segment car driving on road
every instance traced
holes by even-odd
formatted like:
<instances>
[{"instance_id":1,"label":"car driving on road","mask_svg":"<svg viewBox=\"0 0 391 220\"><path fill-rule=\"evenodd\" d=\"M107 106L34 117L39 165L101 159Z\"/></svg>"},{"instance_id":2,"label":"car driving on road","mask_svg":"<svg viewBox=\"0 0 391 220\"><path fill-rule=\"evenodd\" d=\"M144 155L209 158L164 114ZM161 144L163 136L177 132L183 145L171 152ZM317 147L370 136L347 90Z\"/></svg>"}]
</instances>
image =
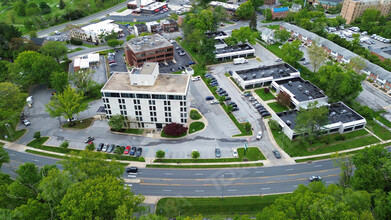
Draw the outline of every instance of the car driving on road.
<instances>
[{"instance_id":1,"label":"car driving on road","mask_svg":"<svg viewBox=\"0 0 391 220\"><path fill-rule=\"evenodd\" d=\"M310 182L316 181L320 181L321 179L321 177L319 176L310 176L309 179Z\"/></svg>"},{"instance_id":2,"label":"car driving on road","mask_svg":"<svg viewBox=\"0 0 391 220\"><path fill-rule=\"evenodd\" d=\"M282 158L281 157L280 153L276 150L271 151L273 152L274 156L278 159Z\"/></svg>"}]
</instances>

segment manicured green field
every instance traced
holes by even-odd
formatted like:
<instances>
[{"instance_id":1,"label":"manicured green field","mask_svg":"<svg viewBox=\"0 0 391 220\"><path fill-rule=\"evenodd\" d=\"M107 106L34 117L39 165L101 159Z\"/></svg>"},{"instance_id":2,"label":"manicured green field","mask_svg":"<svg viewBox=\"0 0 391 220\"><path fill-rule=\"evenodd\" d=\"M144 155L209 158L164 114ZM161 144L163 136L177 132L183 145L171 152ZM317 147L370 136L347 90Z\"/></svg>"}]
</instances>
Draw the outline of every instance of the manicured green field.
<instances>
[{"instance_id":1,"label":"manicured green field","mask_svg":"<svg viewBox=\"0 0 391 220\"><path fill-rule=\"evenodd\" d=\"M258 89L254 90L257 95L264 101L273 100L275 97L271 92L267 93L266 94L263 87L262 89Z\"/></svg>"},{"instance_id":2,"label":"manicured green field","mask_svg":"<svg viewBox=\"0 0 391 220\"><path fill-rule=\"evenodd\" d=\"M368 129L372 131L374 134L383 140L390 140L391 138L391 132L374 121L372 120L367 120L367 125Z\"/></svg>"},{"instance_id":3,"label":"manicured green field","mask_svg":"<svg viewBox=\"0 0 391 220\"><path fill-rule=\"evenodd\" d=\"M77 120L73 122L75 124L72 126L71 127L69 122L68 122L62 125L63 128L69 128L80 129L84 129L90 126L92 123L94 119L94 118L90 117L92 118L81 119L83 120Z\"/></svg>"},{"instance_id":4,"label":"manicured green field","mask_svg":"<svg viewBox=\"0 0 391 220\"><path fill-rule=\"evenodd\" d=\"M194 122L190 124L189 130L189 134L191 134L198 131L202 130L205 126L206 125L202 122Z\"/></svg>"},{"instance_id":5,"label":"manicured green field","mask_svg":"<svg viewBox=\"0 0 391 220\"><path fill-rule=\"evenodd\" d=\"M272 108L273 111L277 113L289 110L290 109L285 106L283 106L279 104L276 102L271 102L273 103L268 103L268 105L271 109Z\"/></svg>"},{"instance_id":6,"label":"manicured green field","mask_svg":"<svg viewBox=\"0 0 391 220\"><path fill-rule=\"evenodd\" d=\"M146 167L155 168L186 168L190 169L209 168L226 168L245 167L254 167L263 166L263 163L253 163L249 164L246 163L242 164L230 164L212 165L168 165L162 164L164 165L156 164L147 164Z\"/></svg>"}]
</instances>

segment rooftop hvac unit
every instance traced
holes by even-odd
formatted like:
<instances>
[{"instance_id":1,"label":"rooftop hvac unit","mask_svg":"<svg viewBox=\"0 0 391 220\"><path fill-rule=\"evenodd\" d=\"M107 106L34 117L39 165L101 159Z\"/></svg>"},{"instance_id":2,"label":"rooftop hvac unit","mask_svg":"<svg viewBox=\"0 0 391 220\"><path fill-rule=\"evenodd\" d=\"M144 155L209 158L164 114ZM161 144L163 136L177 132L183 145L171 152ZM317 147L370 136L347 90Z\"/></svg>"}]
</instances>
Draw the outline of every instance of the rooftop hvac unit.
<instances>
[{"instance_id":1,"label":"rooftop hvac unit","mask_svg":"<svg viewBox=\"0 0 391 220\"><path fill-rule=\"evenodd\" d=\"M309 95L308 100L313 100L313 98L314 97L310 96Z\"/></svg>"},{"instance_id":2,"label":"rooftop hvac unit","mask_svg":"<svg viewBox=\"0 0 391 220\"><path fill-rule=\"evenodd\" d=\"M289 80L288 85L292 86L294 84L292 83L294 82L290 81Z\"/></svg>"},{"instance_id":3,"label":"rooftop hvac unit","mask_svg":"<svg viewBox=\"0 0 391 220\"><path fill-rule=\"evenodd\" d=\"M298 89L301 91L303 87L301 86L303 85L298 85Z\"/></svg>"},{"instance_id":4,"label":"rooftop hvac unit","mask_svg":"<svg viewBox=\"0 0 391 220\"><path fill-rule=\"evenodd\" d=\"M247 78L246 74L245 76L244 74L243 79L246 80Z\"/></svg>"},{"instance_id":5,"label":"rooftop hvac unit","mask_svg":"<svg viewBox=\"0 0 391 220\"><path fill-rule=\"evenodd\" d=\"M285 72L281 69L279 69L279 73L282 73Z\"/></svg>"},{"instance_id":6,"label":"rooftop hvac unit","mask_svg":"<svg viewBox=\"0 0 391 220\"><path fill-rule=\"evenodd\" d=\"M254 74L251 76L255 79L256 78L256 74Z\"/></svg>"},{"instance_id":7,"label":"rooftop hvac unit","mask_svg":"<svg viewBox=\"0 0 391 220\"><path fill-rule=\"evenodd\" d=\"M340 112L343 114L347 113L348 112L344 109Z\"/></svg>"},{"instance_id":8,"label":"rooftop hvac unit","mask_svg":"<svg viewBox=\"0 0 391 220\"><path fill-rule=\"evenodd\" d=\"M309 95L309 91L307 90L306 89L304 93L307 95Z\"/></svg>"},{"instance_id":9,"label":"rooftop hvac unit","mask_svg":"<svg viewBox=\"0 0 391 220\"><path fill-rule=\"evenodd\" d=\"M290 128L291 122L290 120L289 120L286 121L287 126L289 126Z\"/></svg>"},{"instance_id":10,"label":"rooftop hvac unit","mask_svg":"<svg viewBox=\"0 0 391 220\"><path fill-rule=\"evenodd\" d=\"M336 115L336 111L335 113L334 111L330 113L330 116L335 116Z\"/></svg>"}]
</instances>

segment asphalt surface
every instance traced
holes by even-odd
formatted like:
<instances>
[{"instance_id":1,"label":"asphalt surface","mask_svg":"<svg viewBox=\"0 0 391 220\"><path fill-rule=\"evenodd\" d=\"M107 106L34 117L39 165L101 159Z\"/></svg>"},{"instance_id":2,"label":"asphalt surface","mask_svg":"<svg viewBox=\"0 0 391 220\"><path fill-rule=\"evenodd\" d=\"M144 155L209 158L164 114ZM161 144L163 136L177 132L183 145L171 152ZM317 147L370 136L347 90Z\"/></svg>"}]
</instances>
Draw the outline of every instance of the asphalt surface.
<instances>
[{"instance_id":1,"label":"asphalt surface","mask_svg":"<svg viewBox=\"0 0 391 220\"><path fill-rule=\"evenodd\" d=\"M185 68L188 64L189 66L189 62L192 62L191 58L189 57L188 52L185 51L185 55L180 56L178 52L182 50L183 52L184 50L177 42L173 42L174 51L174 55L175 63L174 62L170 62L170 64L166 66L164 64L158 65L160 66L159 69L160 73L168 73L180 71L180 70L184 71L186 70L183 70L179 67L183 67ZM174 70L174 71L172 70L173 68Z\"/></svg>"}]
</instances>

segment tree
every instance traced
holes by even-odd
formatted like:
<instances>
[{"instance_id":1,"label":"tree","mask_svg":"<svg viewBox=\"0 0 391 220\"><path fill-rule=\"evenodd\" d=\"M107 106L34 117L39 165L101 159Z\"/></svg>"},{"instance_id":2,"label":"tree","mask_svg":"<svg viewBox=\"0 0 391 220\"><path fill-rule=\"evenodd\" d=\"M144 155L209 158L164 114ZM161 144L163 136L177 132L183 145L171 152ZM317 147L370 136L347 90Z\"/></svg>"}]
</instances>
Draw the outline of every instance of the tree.
<instances>
[{"instance_id":1,"label":"tree","mask_svg":"<svg viewBox=\"0 0 391 220\"><path fill-rule=\"evenodd\" d=\"M338 152L331 154L331 158L333 158L333 162L334 166L336 166L340 168L342 172L341 172L339 180L339 184L343 187L346 188L350 187L350 181L353 174L353 162L351 157L343 154L339 154Z\"/></svg>"},{"instance_id":2,"label":"tree","mask_svg":"<svg viewBox=\"0 0 391 220\"><path fill-rule=\"evenodd\" d=\"M254 12L254 8L251 1L247 1L247 2L242 3L236 11L235 14L236 15L241 18L246 19L250 19Z\"/></svg>"},{"instance_id":3,"label":"tree","mask_svg":"<svg viewBox=\"0 0 391 220\"><path fill-rule=\"evenodd\" d=\"M293 64L303 57L303 52L299 50L299 45L300 47L301 43L299 40L296 40L291 43L288 43L290 42L284 44L281 49L283 54L283 60L288 63Z\"/></svg>"},{"instance_id":4,"label":"tree","mask_svg":"<svg viewBox=\"0 0 391 220\"><path fill-rule=\"evenodd\" d=\"M311 45L308 49L308 55L311 63L313 67L313 72L316 72L320 66L322 66L327 59L327 55L323 47L319 45L318 45L316 41L313 41Z\"/></svg>"},{"instance_id":5,"label":"tree","mask_svg":"<svg viewBox=\"0 0 391 220\"><path fill-rule=\"evenodd\" d=\"M289 94L285 92L281 92L277 95L276 99L278 104L282 105L283 106L289 107L291 104L291 99Z\"/></svg>"},{"instance_id":6,"label":"tree","mask_svg":"<svg viewBox=\"0 0 391 220\"><path fill-rule=\"evenodd\" d=\"M338 21L339 25L343 25L346 24L346 19L344 19L341 15L337 15L339 16L336 16L336 20Z\"/></svg>"},{"instance_id":7,"label":"tree","mask_svg":"<svg viewBox=\"0 0 391 220\"><path fill-rule=\"evenodd\" d=\"M42 55L34 51L26 51L21 53L20 53L12 66L10 66L11 72L10 79L11 77L12 82L22 86L27 86L33 84L37 82L37 76L40 75L40 72L37 73L37 68L32 67L35 65L36 66L41 65L35 62L40 59Z\"/></svg>"},{"instance_id":8,"label":"tree","mask_svg":"<svg viewBox=\"0 0 391 220\"><path fill-rule=\"evenodd\" d=\"M193 159L198 159L200 157L200 153L198 151L194 150L193 150L191 155Z\"/></svg>"},{"instance_id":9,"label":"tree","mask_svg":"<svg viewBox=\"0 0 391 220\"><path fill-rule=\"evenodd\" d=\"M254 11L250 19L249 26L251 29L251 30L256 31L257 29L257 16L255 11Z\"/></svg>"},{"instance_id":10,"label":"tree","mask_svg":"<svg viewBox=\"0 0 391 220\"><path fill-rule=\"evenodd\" d=\"M235 42L239 42L246 43L247 42L251 44L255 44L256 42L256 40L257 32L252 31L249 26L246 27L242 27L239 29L235 29L233 30L231 36L237 41Z\"/></svg>"},{"instance_id":11,"label":"tree","mask_svg":"<svg viewBox=\"0 0 391 220\"><path fill-rule=\"evenodd\" d=\"M267 21L271 21L272 19L272 14L271 9L268 8L264 10L264 16L265 16Z\"/></svg>"},{"instance_id":12,"label":"tree","mask_svg":"<svg viewBox=\"0 0 391 220\"><path fill-rule=\"evenodd\" d=\"M25 11L26 15L29 16L35 16L39 14L40 12L39 6L35 3L33 2L29 2L27 5L27 7Z\"/></svg>"},{"instance_id":13,"label":"tree","mask_svg":"<svg viewBox=\"0 0 391 220\"><path fill-rule=\"evenodd\" d=\"M87 109L89 104L85 102L83 96L83 92L79 93L74 89L69 86L67 86L63 93L56 93L51 101L47 104L45 104L46 110L50 115L52 117L56 117L63 116L70 121L70 126L74 125L72 119L75 114L77 114L77 115L81 112Z\"/></svg>"},{"instance_id":14,"label":"tree","mask_svg":"<svg viewBox=\"0 0 391 220\"><path fill-rule=\"evenodd\" d=\"M359 151L358 153L353 156L353 162L355 166L354 176L352 177L351 182L353 187L358 190L366 190L369 192L375 192L375 190L379 189L383 191L391 189L391 182L388 180L391 175L391 153L389 152L381 146L373 146Z\"/></svg>"},{"instance_id":15,"label":"tree","mask_svg":"<svg viewBox=\"0 0 391 220\"><path fill-rule=\"evenodd\" d=\"M126 41L128 41L136 37L134 34L133 34L126 36Z\"/></svg>"},{"instance_id":16,"label":"tree","mask_svg":"<svg viewBox=\"0 0 391 220\"><path fill-rule=\"evenodd\" d=\"M0 146L0 170L1 168L3 163L8 163L9 161L9 157L8 152L4 150L3 146Z\"/></svg>"},{"instance_id":17,"label":"tree","mask_svg":"<svg viewBox=\"0 0 391 220\"><path fill-rule=\"evenodd\" d=\"M32 69L34 80L38 83L46 85L50 85L50 77L52 73L52 72L61 70L60 69L60 67L58 63L52 57L48 56L38 56L33 65L32 64Z\"/></svg>"},{"instance_id":18,"label":"tree","mask_svg":"<svg viewBox=\"0 0 391 220\"><path fill-rule=\"evenodd\" d=\"M51 9L49 5L45 2L40 2L39 5L40 11L41 9L41 14L49 14L51 11Z\"/></svg>"},{"instance_id":19,"label":"tree","mask_svg":"<svg viewBox=\"0 0 391 220\"><path fill-rule=\"evenodd\" d=\"M25 93L20 92L20 88L15 85L9 82L0 83L0 122L4 121L4 124L9 120L19 116L20 115L20 111L23 107L25 103L26 99L28 95Z\"/></svg>"},{"instance_id":20,"label":"tree","mask_svg":"<svg viewBox=\"0 0 391 220\"><path fill-rule=\"evenodd\" d=\"M253 6L255 10L259 7L264 5L264 0L251 0Z\"/></svg>"},{"instance_id":21,"label":"tree","mask_svg":"<svg viewBox=\"0 0 391 220\"><path fill-rule=\"evenodd\" d=\"M50 41L44 45L40 48L40 50L42 53L42 54L50 56L56 59L58 64L59 62L60 64L60 60L67 52L67 48L63 42L51 41Z\"/></svg>"},{"instance_id":22,"label":"tree","mask_svg":"<svg viewBox=\"0 0 391 220\"><path fill-rule=\"evenodd\" d=\"M114 48L123 44L124 42L125 41L114 39L110 40L108 40L108 46L112 47Z\"/></svg>"},{"instance_id":23,"label":"tree","mask_svg":"<svg viewBox=\"0 0 391 220\"><path fill-rule=\"evenodd\" d=\"M366 28L364 29L369 29L370 26L373 25L374 22L378 21L380 16L381 16L381 12L378 9L374 8L369 8L367 9L366 9L360 18L361 20L361 24Z\"/></svg>"},{"instance_id":24,"label":"tree","mask_svg":"<svg viewBox=\"0 0 391 220\"><path fill-rule=\"evenodd\" d=\"M23 35L22 34L20 30L16 27L10 24L6 24L5 22L0 22L0 56L4 58L4 57L8 58L12 57L13 54L11 50L10 52L9 45L12 39L19 38Z\"/></svg>"},{"instance_id":25,"label":"tree","mask_svg":"<svg viewBox=\"0 0 391 220\"><path fill-rule=\"evenodd\" d=\"M176 137L183 135L187 132L188 128L182 125L183 124L175 123L171 123L166 125L165 126L163 129L164 134L171 136Z\"/></svg>"},{"instance_id":26,"label":"tree","mask_svg":"<svg viewBox=\"0 0 391 220\"><path fill-rule=\"evenodd\" d=\"M81 182L77 183L70 187L61 202L61 206L59 208L59 215L61 219L115 219L117 210L123 207L126 207L126 214L127 218L141 212L145 209L141 205L144 199L144 196L135 196L129 189L125 189L123 184L124 182L113 176L107 175L91 179L87 179Z\"/></svg>"},{"instance_id":27,"label":"tree","mask_svg":"<svg viewBox=\"0 0 391 220\"><path fill-rule=\"evenodd\" d=\"M328 122L328 114L329 110L326 106L316 107L319 102L308 103L307 109L300 108L300 110L297 114L296 118L295 123L296 124L294 129L296 133L301 135L304 138L302 139L307 141L311 144L314 140L318 139L324 129L324 127Z\"/></svg>"},{"instance_id":28,"label":"tree","mask_svg":"<svg viewBox=\"0 0 391 220\"><path fill-rule=\"evenodd\" d=\"M156 157L160 160L164 158L165 156L165 151L159 150L156 152Z\"/></svg>"},{"instance_id":29,"label":"tree","mask_svg":"<svg viewBox=\"0 0 391 220\"><path fill-rule=\"evenodd\" d=\"M62 0L60 0L59 3L59 9L62 10L66 7L66 5L64 1Z\"/></svg>"},{"instance_id":30,"label":"tree","mask_svg":"<svg viewBox=\"0 0 391 220\"><path fill-rule=\"evenodd\" d=\"M251 130L251 124L249 122L245 122L243 125L243 127L245 130L248 135Z\"/></svg>"},{"instance_id":31,"label":"tree","mask_svg":"<svg viewBox=\"0 0 391 220\"><path fill-rule=\"evenodd\" d=\"M57 91L57 93L62 93L67 86L69 85L68 78L68 74L64 72L53 72L50 77L50 85L51 85L53 89Z\"/></svg>"},{"instance_id":32,"label":"tree","mask_svg":"<svg viewBox=\"0 0 391 220\"><path fill-rule=\"evenodd\" d=\"M35 132L33 137L36 139L40 139L41 137L41 135L40 131L37 131Z\"/></svg>"},{"instance_id":33,"label":"tree","mask_svg":"<svg viewBox=\"0 0 391 220\"><path fill-rule=\"evenodd\" d=\"M38 200L34 199L28 199L27 204L23 204L12 211L11 216L12 214L13 219L31 219L44 220L48 219L50 215L49 212L48 205L45 203L39 202Z\"/></svg>"},{"instance_id":34,"label":"tree","mask_svg":"<svg viewBox=\"0 0 391 220\"><path fill-rule=\"evenodd\" d=\"M88 70L89 71L80 71L73 73L75 74L70 75L70 78L73 82L76 87L84 93L86 93L88 88L91 84L92 82L91 78L92 76L92 72Z\"/></svg>"},{"instance_id":35,"label":"tree","mask_svg":"<svg viewBox=\"0 0 391 220\"><path fill-rule=\"evenodd\" d=\"M274 38L279 42L281 43L286 41L290 38L291 34L290 32L285 29L279 29L281 30L276 30L274 33Z\"/></svg>"},{"instance_id":36,"label":"tree","mask_svg":"<svg viewBox=\"0 0 391 220\"><path fill-rule=\"evenodd\" d=\"M367 66L364 59L362 57L358 56L351 58L349 63L348 66L350 68L356 72L358 73L363 69L367 67Z\"/></svg>"},{"instance_id":37,"label":"tree","mask_svg":"<svg viewBox=\"0 0 391 220\"><path fill-rule=\"evenodd\" d=\"M271 130L273 130L277 131L281 130L280 127L279 123L275 120L271 119L270 119L268 123Z\"/></svg>"},{"instance_id":38,"label":"tree","mask_svg":"<svg viewBox=\"0 0 391 220\"><path fill-rule=\"evenodd\" d=\"M95 144L93 143L91 143L86 146L86 150L94 151L95 149Z\"/></svg>"},{"instance_id":39,"label":"tree","mask_svg":"<svg viewBox=\"0 0 391 220\"><path fill-rule=\"evenodd\" d=\"M60 145L61 148L66 149L69 147L69 141L65 140L66 141L63 141Z\"/></svg>"},{"instance_id":40,"label":"tree","mask_svg":"<svg viewBox=\"0 0 391 220\"><path fill-rule=\"evenodd\" d=\"M26 4L21 1L15 1L17 2L13 3L13 9L17 14L17 15L21 16L25 16L26 14Z\"/></svg>"},{"instance_id":41,"label":"tree","mask_svg":"<svg viewBox=\"0 0 391 220\"><path fill-rule=\"evenodd\" d=\"M116 131L120 131L124 125L125 119L126 118L122 115L115 115L111 116L108 123L110 127Z\"/></svg>"},{"instance_id":42,"label":"tree","mask_svg":"<svg viewBox=\"0 0 391 220\"><path fill-rule=\"evenodd\" d=\"M36 31L30 31L29 33L30 39L32 37L36 37L37 39L37 35Z\"/></svg>"},{"instance_id":43,"label":"tree","mask_svg":"<svg viewBox=\"0 0 391 220\"><path fill-rule=\"evenodd\" d=\"M0 83L5 81L8 77L9 73L9 67L7 67L11 64L7 61L1 60L0 63Z\"/></svg>"},{"instance_id":44,"label":"tree","mask_svg":"<svg viewBox=\"0 0 391 220\"><path fill-rule=\"evenodd\" d=\"M226 98L224 95L222 97L221 95L218 99L220 103L220 104L224 103L224 102Z\"/></svg>"},{"instance_id":45,"label":"tree","mask_svg":"<svg viewBox=\"0 0 391 220\"><path fill-rule=\"evenodd\" d=\"M232 112L233 108L233 107L234 106L230 105L225 106L227 107L227 111L230 112Z\"/></svg>"}]
</instances>

